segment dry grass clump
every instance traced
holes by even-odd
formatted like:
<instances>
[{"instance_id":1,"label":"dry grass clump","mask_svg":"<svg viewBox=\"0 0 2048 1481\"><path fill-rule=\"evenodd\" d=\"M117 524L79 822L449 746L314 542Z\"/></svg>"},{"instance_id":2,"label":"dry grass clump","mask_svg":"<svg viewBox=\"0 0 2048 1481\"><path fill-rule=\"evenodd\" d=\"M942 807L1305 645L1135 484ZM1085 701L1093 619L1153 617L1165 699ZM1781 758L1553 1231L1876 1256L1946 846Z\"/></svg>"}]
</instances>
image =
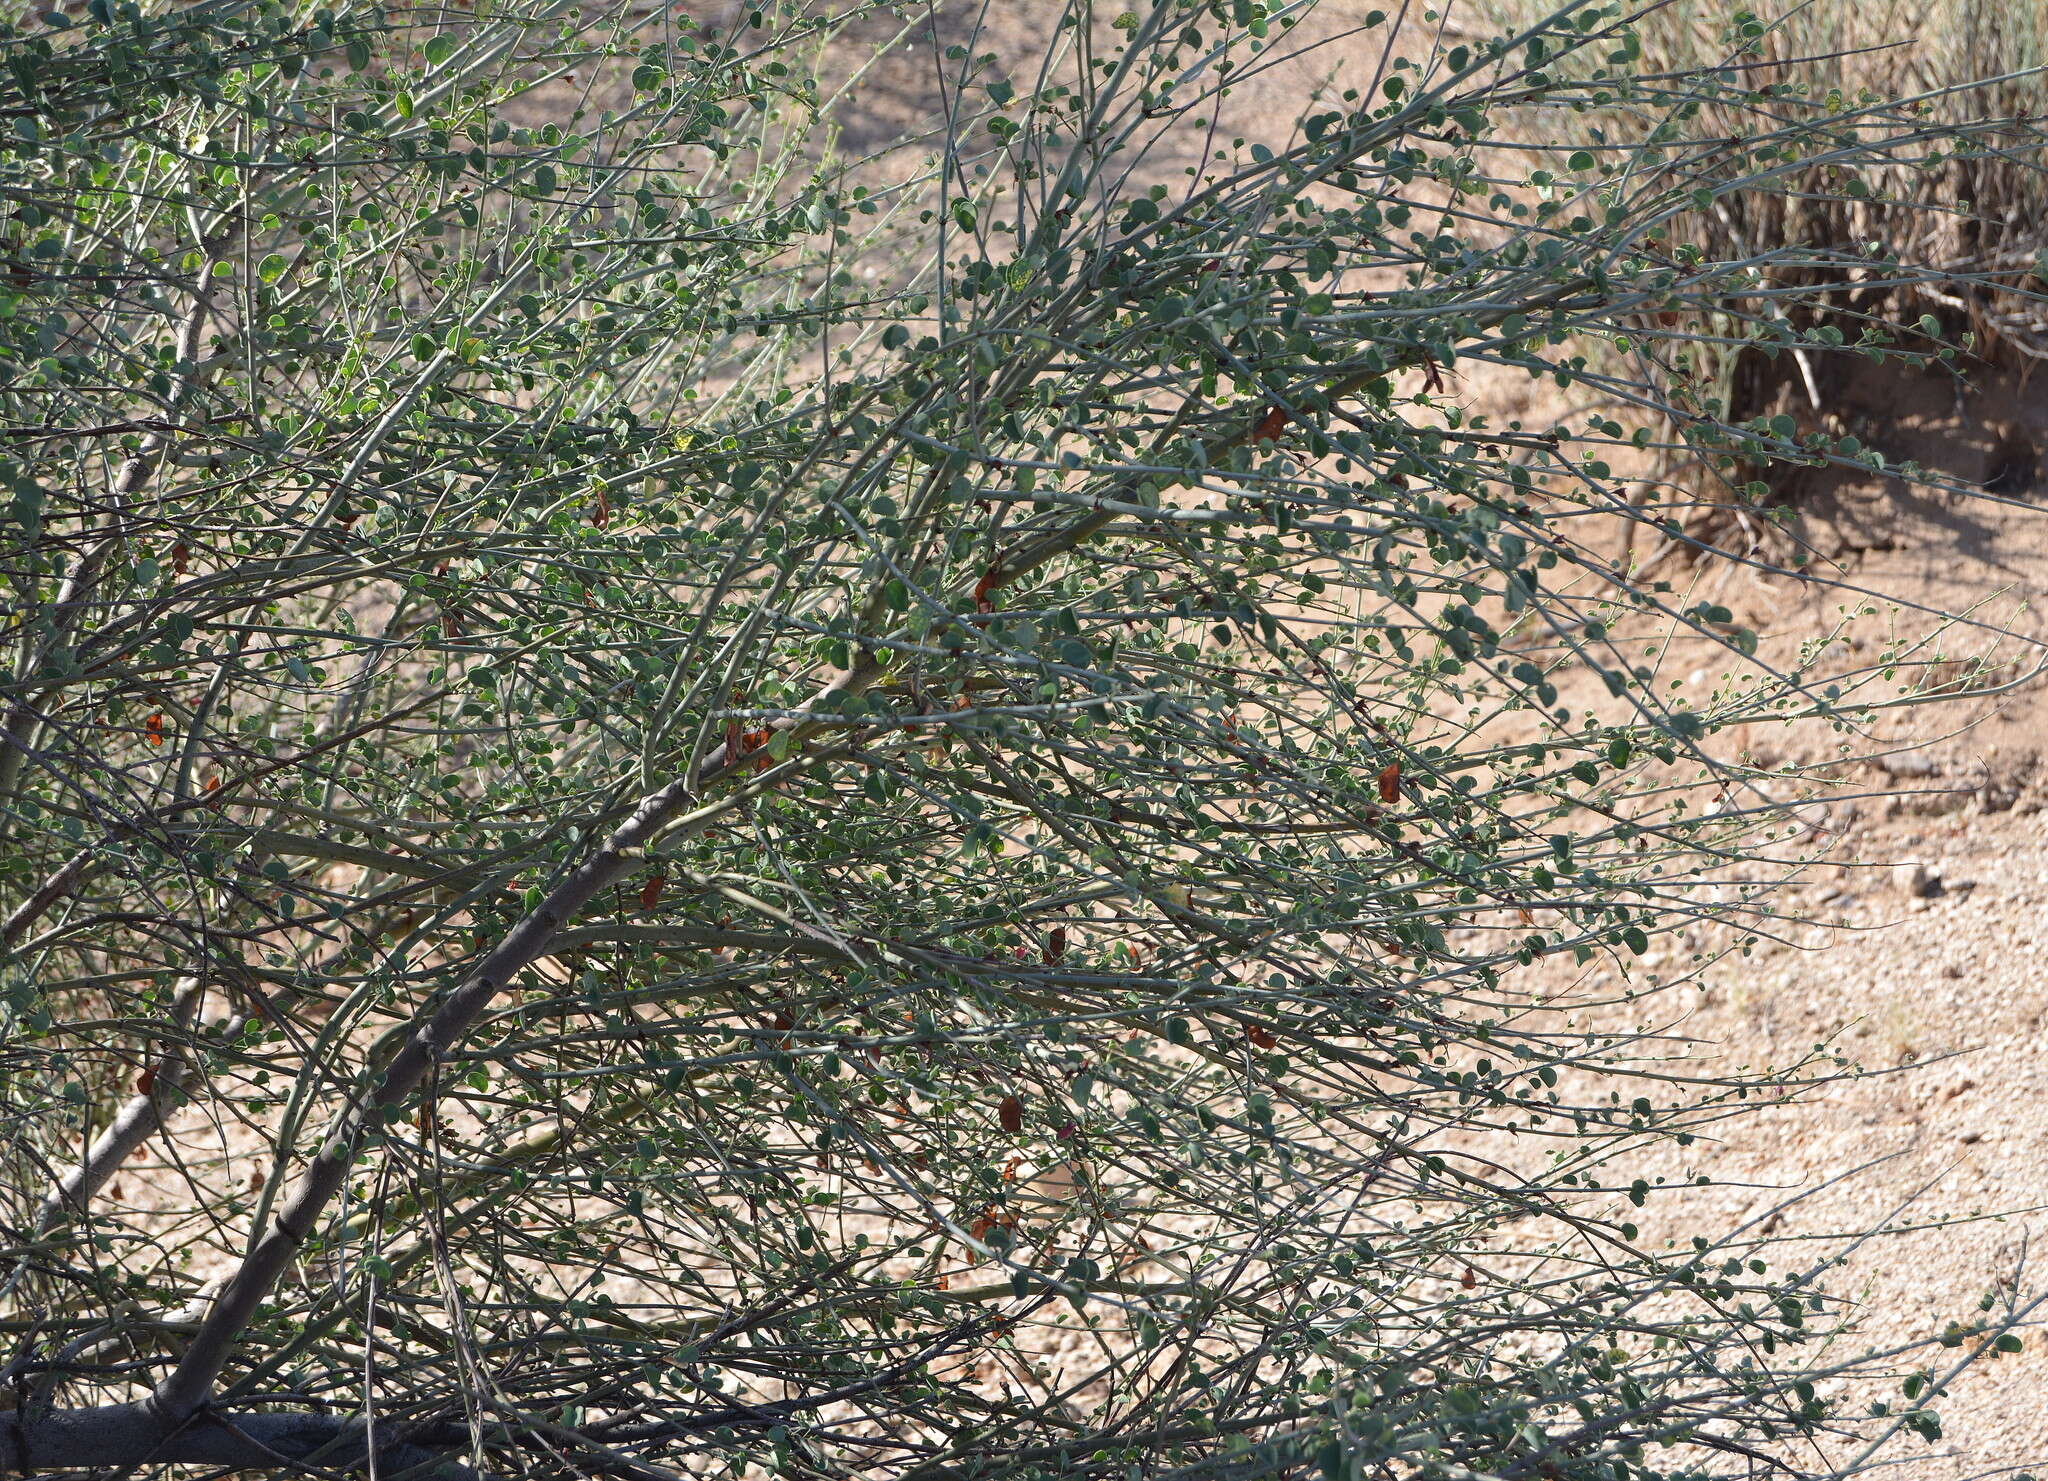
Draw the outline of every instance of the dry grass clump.
<instances>
[{"instance_id":1,"label":"dry grass clump","mask_svg":"<svg viewBox=\"0 0 2048 1481\"><path fill-rule=\"evenodd\" d=\"M1652 84L1625 108L1587 108L1581 88L1598 77L1604 47L1560 48L1550 70L1560 85L1525 124L1528 148L1543 155L1584 149L1629 163L1623 175L1677 171L1713 200L1670 222L1669 250L1752 265L1774 288L1823 290L1773 316L1748 302L1698 316L1645 313L1632 354L1662 365L1704 413L1732 424L1789 413L1803 432L1850 430L1833 411L1873 367L1855 357L1819 353L1819 344L1859 344L1882 321L1914 327L1896 346L1931 365L1971 374L2048 357L2048 181L2038 120L2048 107L2048 0L1881 0L1867 5L1825 0L1761 14L1677 0L1638 16L1631 27ZM1789 465L1698 457L1683 435L1670 438L1663 473L1710 506L1729 504L1733 488L1762 477L1783 497ZM1513 34L1540 24L1547 9L1535 0L1489 0L1490 23ZM1847 156L1875 125L1894 140L1883 164Z\"/></svg>"}]
</instances>

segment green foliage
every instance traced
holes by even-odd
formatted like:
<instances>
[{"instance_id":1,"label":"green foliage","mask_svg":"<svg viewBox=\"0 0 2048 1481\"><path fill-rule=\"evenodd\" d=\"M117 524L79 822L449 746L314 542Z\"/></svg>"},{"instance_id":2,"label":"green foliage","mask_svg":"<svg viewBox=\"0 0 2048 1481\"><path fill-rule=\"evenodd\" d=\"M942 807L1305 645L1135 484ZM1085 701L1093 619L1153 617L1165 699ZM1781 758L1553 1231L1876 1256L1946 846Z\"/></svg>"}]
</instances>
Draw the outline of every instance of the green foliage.
<instances>
[{"instance_id":1,"label":"green foliage","mask_svg":"<svg viewBox=\"0 0 2048 1481\"><path fill-rule=\"evenodd\" d=\"M39 1403L115 1403L157 1378L216 1304L164 1321L291 1210L292 1267L229 1328L214 1412L363 1407L369 1363L379 1420L492 1471L793 1474L1675 1477L1863 1423L1815 1396L1836 1311L1804 1267L1770 1271L1745 1238L1667 1247L1627 1221L1676 1207L1684 1180L1638 1161L1837 1063L1703 1080L1546 1007L1533 963L1597 963L1639 985L1653 942L1719 925L1738 950L1763 906L1726 868L1763 853L1782 815L1714 745L1730 725L1849 719L1890 697L1883 672L1769 668L1729 613L1616 569L1614 522L1636 517L1617 470L1642 441L1606 411L1500 423L1466 405L1459 378L1502 369L1682 416L1701 444L1820 457L1781 426L1723 423L1657 370L1623 385L1587 357L1673 305L1731 314L1791 303L1758 268L1844 260L1798 243L1736 260L1667 248L1687 223L1769 178L1719 182L1648 146L1503 168L1512 121L1540 105L1620 112L1671 92L1615 9L1581 5L1539 30L1411 63L1240 145L1209 137L1232 61L1281 55L1299 13L1242 1L1072 13L1043 72L949 54L944 154L837 158L816 70L857 19L763 7L728 36L682 19L502 0L464 16L217 0L162 14L101 0L0 35L11 239L0 303L10 678L0 768L12 1299L39 1314L16 1360L57 1365ZM50 1178L123 1099L190 1061L147 1206L44 1204ZM1929 129L1912 106L1868 101L1786 129L1873 168ZM1744 673L1712 694L1676 688L1659 665L1674 641ZM1196 141L1192 175L1140 169L1160 130ZM1873 322L1862 352L1921 354Z\"/></svg>"}]
</instances>

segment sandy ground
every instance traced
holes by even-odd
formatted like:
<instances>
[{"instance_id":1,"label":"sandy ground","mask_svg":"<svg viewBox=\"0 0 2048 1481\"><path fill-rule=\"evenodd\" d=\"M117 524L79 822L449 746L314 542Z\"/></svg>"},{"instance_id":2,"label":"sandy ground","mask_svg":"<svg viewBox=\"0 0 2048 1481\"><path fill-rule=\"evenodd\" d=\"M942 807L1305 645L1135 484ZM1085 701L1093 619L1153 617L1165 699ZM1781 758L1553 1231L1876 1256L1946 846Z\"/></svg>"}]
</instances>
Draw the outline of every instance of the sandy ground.
<instances>
[{"instance_id":1,"label":"sandy ground","mask_svg":"<svg viewBox=\"0 0 2048 1481\"><path fill-rule=\"evenodd\" d=\"M1863 1335L1873 1346L1925 1338L1978 1315L1980 1299L2040 1296L2048 1281L2028 1242L2048 1227L2048 1067L2040 1054L2048 1005L2040 924L2048 898L2048 689L2039 679L2016 690L1888 720L1853 745L1858 757L1917 741L1922 748L1838 768L1838 791L1813 815L1828 841L1827 862L1807 871L1778 903L1806 920L1743 959L1726 960L1652 1010L1712 1046L1701 1051L1727 1065L1787 1062L1824 1041L1869 1071L1864 1077L1734 1124L1727 1140L1695 1161L1715 1183L1688 1196L1685 1215L1710 1237L1760 1219L1797 1190L1830 1184L1773 1223L1778 1234L1827 1234L1891 1223L1934 1226L1873 1241L1829 1284L1861 1307ZM2004 502L1933 495L1878 481L1801 489L1802 530L1840 578L1893 600L1864 624L1865 644L1970 608L2013 633L2038 640L2048 577L2048 520L2035 502L2048 496L2048 384L1990 372L1964 393L1931 378L1845 386L1830 413L1874 445L1969 480L1992 480ZM1896 1475L1932 1481L2048 1465L2048 1334L2029 1332L2024 1353L1978 1367L1935 1403L1947 1431L1939 1443L1901 1442ZM1701 572L1699 583L1764 634L1764 656L1782 655L1830 621L1841 596L1811 596L1796 584ZM1758 737L1785 761L1820 759L1807 740ZM1988 632L1955 631L1951 651L1975 654L1993 646ZM1675 942L1650 968L1682 973Z\"/></svg>"}]
</instances>

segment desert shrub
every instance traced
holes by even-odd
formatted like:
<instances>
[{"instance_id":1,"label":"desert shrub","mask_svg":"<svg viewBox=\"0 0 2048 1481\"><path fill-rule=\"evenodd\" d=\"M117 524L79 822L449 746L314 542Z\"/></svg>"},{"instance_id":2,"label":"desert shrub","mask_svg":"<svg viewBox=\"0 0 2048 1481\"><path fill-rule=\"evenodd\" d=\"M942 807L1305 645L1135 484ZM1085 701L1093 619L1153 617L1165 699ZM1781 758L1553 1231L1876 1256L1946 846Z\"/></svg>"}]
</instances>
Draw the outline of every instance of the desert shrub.
<instances>
[{"instance_id":1,"label":"desert shrub","mask_svg":"<svg viewBox=\"0 0 2048 1481\"><path fill-rule=\"evenodd\" d=\"M1841 1065L1702 1075L1637 1036L1548 1006L1535 972L1601 963L1647 993L1638 958L1681 927L1747 943L1787 819L1718 748L1728 726L1836 724L1896 698L1900 651L1851 672L1763 663L1727 611L1620 572L1582 530L1629 510L1615 461L1642 449L1608 414L1495 422L1459 396L1479 368L1630 395L1736 454L1866 457L1617 378L1593 359L1658 313L1794 311L1839 249L1703 252L1683 235L1775 175L1705 176L1584 149L1504 175L1494 148L1532 108L1620 116L1684 80L1634 77L1640 33L1616 8L1582 5L1528 33L1415 58L1390 44L1368 83L1232 133L1225 93L1287 52L1304 11L1172 0L1113 15L1070 6L1038 68L942 50L944 148L840 158L814 63L842 69L852 16L762 4L727 32L681 16L504 0L468 11L91 1L0 34L7 244L0 296L8 640L0 788L8 1384L0 1453L18 1471L197 1467L605 1475L1677 1477L1760 1456L1852 1471L1890 1434L1941 1429L1917 1355L1848 1356L1818 1258L1681 1226L1700 1133ZM1976 125L1867 99L1778 127L1868 170ZM1673 689L1661 653L1740 670L1712 694ZM1949 354L1872 319L1850 347L1869 356ZM2014 1342L2005 1308L1949 1332L1964 1358ZM1869 1416L1854 1384L1916 1371ZM1916 271L1878 245L1859 271Z\"/></svg>"}]
</instances>

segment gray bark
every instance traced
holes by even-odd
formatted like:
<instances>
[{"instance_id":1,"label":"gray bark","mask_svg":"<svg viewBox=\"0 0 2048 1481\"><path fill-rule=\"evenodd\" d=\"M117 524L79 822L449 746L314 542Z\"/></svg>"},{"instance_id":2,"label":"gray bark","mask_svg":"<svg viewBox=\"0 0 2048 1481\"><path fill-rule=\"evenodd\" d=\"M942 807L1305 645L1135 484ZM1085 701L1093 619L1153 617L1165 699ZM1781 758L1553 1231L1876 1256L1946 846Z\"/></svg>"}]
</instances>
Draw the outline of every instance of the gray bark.
<instances>
[{"instance_id":1,"label":"gray bark","mask_svg":"<svg viewBox=\"0 0 2048 1481\"><path fill-rule=\"evenodd\" d=\"M0 1413L0 1469L23 1474L70 1470L121 1471L146 1465L195 1464L242 1470L290 1471L310 1466L329 1471L360 1471L372 1460L361 1420L313 1413L259 1413L229 1417L208 1411L175 1422L142 1403L54 1412L24 1420L18 1413ZM482 1481L478 1474L440 1450L417 1443L392 1427L378 1428L374 1469L385 1479L428 1470L451 1481ZM451 1436L451 1450L465 1443Z\"/></svg>"}]
</instances>

